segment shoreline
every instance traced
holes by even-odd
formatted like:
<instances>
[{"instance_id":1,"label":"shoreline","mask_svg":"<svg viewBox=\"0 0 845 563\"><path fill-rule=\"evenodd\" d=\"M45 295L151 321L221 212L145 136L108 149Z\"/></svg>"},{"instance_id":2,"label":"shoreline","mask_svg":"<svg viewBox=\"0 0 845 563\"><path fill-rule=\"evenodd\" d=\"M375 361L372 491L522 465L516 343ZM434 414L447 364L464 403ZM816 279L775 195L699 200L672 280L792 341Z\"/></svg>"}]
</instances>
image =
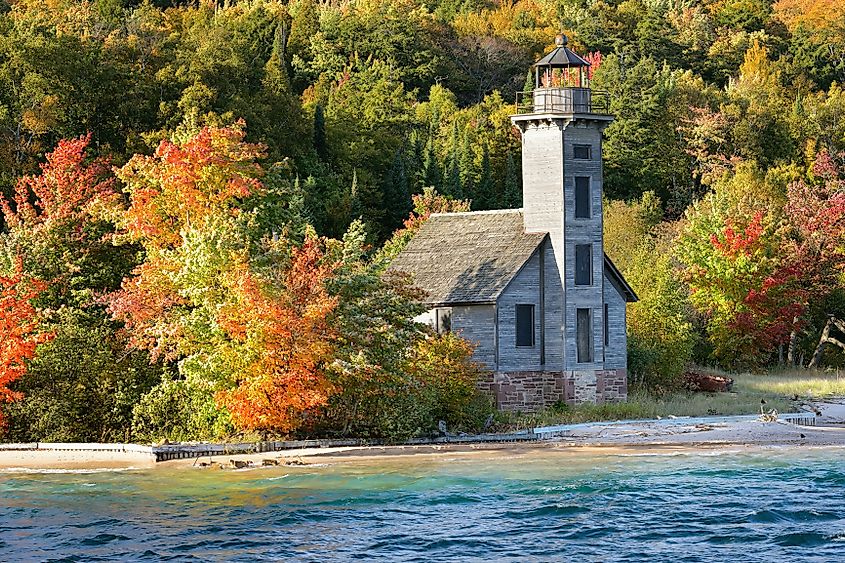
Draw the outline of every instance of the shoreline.
<instances>
[{"instance_id":1,"label":"shoreline","mask_svg":"<svg viewBox=\"0 0 845 563\"><path fill-rule=\"evenodd\" d=\"M610 433L607 427L587 427L576 435L528 442L494 442L478 444L448 444L333 447L258 453L219 455L155 462L153 457L131 452L104 451L0 450L0 472L80 470L159 469L224 467L236 461L250 467L259 467L263 464L307 466L418 460L433 461L443 458L508 455L518 457L543 452L565 455L670 454L731 450L748 450L772 448L845 448L845 427L821 426L809 427L780 423L753 423L725 424L710 428L677 426L668 432L634 423L614 427Z\"/></svg>"},{"instance_id":2,"label":"shoreline","mask_svg":"<svg viewBox=\"0 0 845 563\"><path fill-rule=\"evenodd\" d=\"M258 453L220 454L156 462L154 456L129 446L107 449L106 445L92 445L90 450L48 449L50 444L43 444L44 449L0 449L0 472L51 470L135 469L283 465L342 464L415 459L424 460L458 456L500 455L519 456L540 451L571 455L627 453L666 453L773 447L812 448L845 447L845 401L815 402L814 407L819 414L817 426L802 426L781 421L765 422L759 420L713 421L674 419L670 421L628 421L574 425L562 435L539 440L515 442L449 443L416 445L315 447Z\"/></svg>"}]
</instances>

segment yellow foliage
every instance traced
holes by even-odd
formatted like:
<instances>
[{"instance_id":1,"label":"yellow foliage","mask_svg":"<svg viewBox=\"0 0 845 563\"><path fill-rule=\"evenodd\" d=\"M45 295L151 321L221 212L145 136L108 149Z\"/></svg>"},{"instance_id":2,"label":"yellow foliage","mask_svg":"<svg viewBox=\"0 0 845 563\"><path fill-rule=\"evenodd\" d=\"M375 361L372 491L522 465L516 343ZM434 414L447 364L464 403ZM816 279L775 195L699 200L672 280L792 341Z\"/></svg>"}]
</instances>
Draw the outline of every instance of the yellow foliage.
<instances>
[{"instance_id":1,"label":"yellow foliage","mask_svg":"<svg viewBox=\"0 0 845 563\"><path fill-rule=\"evenodd\" d=\"M829 31L840 29L845 25L845 3L840 0L779 0L773 5L776 16L792 31L801 26L814 30Z\"/></svg>"}]
</instances>

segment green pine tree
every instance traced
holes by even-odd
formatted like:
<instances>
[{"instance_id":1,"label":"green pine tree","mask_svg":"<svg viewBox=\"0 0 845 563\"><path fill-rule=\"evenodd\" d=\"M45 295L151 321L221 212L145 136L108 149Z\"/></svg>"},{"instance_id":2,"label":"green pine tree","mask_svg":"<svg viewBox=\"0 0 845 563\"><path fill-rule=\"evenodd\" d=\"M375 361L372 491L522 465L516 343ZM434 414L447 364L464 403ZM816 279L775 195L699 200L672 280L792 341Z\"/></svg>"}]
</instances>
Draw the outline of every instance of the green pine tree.
<instances>
[{"instance_id":1,"label":"green pine tree","mask_svg":"<svg viewBox=\"0 0 845 563\"><path fill-rule=\"evenodd\" d=\"M507 155L503 194L503 201L502 203L504 208L518 208L522 206L522 195L519 180L520 171L519 166L513 157L513 153L509 151Z\"/></svg>"},{"instance_id":2,"label":"green pine tree","mask_svg":"<svg viewBox=\"0 0 845 563\"><path fill-rule=\"evenodd\" d=\"M385 212L385 230L389 233L400 227L412 210L412 206L405 163L405 156L400 148L395 154L393 162L385 180L384 187L382 191L383 199L382 207Z\"/></svg>"},{"instance_id":3,"label":"green pine tree","mask_svg":"<svg viewBox=\"0 0 845 563\"><path fill-rule=\"evenodd\" d=\"M439 191L443 190L443 176L441 172L440 163L437 157L435 143L435 137L432 129L425 144L422 171L423 187L433 187Z\"/></svg>"},{"instance_id":4,"label":"green pine tree","mask_svg":"<svg viewBox=\"0 0 845 563\"><path fill-rule=\"evenodd\" d=\"M325 112L323 107L321 104L317 104L314 111L313 142L315 150L320 158L326 162L328 159L328 151L325 121Z\"/></svg>"},{"instance_id":5,"label":"green pine tree","mask_svg":"<svg viewBox=\"0 0 845 563\"><path fill-rule=\"evenodd\" d=\"M500 203L494 192L494 181L493 181L488 147L485 143L483 150L481 169L481 175L476 192L476 209L492 209L497 207Z\"/></svg>"}]
</instances>

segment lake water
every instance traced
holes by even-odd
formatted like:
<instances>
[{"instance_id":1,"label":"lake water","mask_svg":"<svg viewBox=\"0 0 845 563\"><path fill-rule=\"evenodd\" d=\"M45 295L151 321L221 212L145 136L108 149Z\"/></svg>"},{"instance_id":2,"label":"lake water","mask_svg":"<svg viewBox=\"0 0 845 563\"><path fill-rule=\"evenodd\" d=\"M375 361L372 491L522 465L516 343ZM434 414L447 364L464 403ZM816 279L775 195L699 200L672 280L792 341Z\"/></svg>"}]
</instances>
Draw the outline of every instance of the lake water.
<instances>
[{"instance_id":1,"label":"lake water","mask_svg":"<svg viewBox=\"0 0 845 563\"><path fill-rule=\"evenodd\" d=\"M657 454L593 454L556 451L414 459L321 466L263 468L237 471L182 469L42 473L0 472L0 561L114 561L118 560L269 561L279 560L488 561L845 561L845 449L767 449L752 451Z\"/></svg>"}]
</instances>

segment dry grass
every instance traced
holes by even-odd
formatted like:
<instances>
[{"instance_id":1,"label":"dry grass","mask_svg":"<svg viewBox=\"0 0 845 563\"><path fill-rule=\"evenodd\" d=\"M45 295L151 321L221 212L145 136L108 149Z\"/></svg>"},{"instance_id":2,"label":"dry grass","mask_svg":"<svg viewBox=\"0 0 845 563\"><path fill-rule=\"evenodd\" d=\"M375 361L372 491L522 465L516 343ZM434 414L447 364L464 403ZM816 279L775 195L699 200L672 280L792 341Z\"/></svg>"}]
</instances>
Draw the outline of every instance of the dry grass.
<instances>
[{"instance_id":1,"label":"dry grass","mask_svg":"<svg viewBox=\"0 0 845 563\"><path fill-rule=\"evenodd\" d=\"M516 430L558 424L570 424L587 422L638 419L648 419L672 416L706 416L759 414L762 400L766 401L765 410L775 409L780 412L796 411L796 402L809 399L838 396L845 397L845 373L814 370L779 370L764 374L728 374L709 369L705 371L734 378L732 393L699 393L679 392L661 396L655 396L642 391L631 392L627 403L569 406L563 405L533 414L501 414L501 429Z\"/></svg>"},{"instance_id":2,"label":"dry grass","mask_svg":"<svg viewBox=\"0 0 845 563\"><path fill-rule=\"evenodd\" d=\"M796 399L808 399L830 397L845 397L845 373L837 371L805 370L777 370L766 374L743 374L735 376L736 382L735 387L738 392L751 393L763 393Z\"/></svg>"}]
</instances>

